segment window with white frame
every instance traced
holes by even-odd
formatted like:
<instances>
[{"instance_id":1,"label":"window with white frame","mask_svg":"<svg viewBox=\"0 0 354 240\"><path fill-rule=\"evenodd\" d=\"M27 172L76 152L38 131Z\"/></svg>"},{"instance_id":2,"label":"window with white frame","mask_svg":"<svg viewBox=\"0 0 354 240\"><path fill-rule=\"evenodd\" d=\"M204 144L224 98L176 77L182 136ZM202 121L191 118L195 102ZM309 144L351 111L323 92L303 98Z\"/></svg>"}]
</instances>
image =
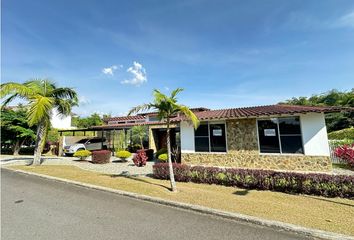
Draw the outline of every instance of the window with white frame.
<instances>
[{"instance_id":1,"label":"window with white frame","mask_svg":"<svg viewBox=\"0 0 354 240\"><path fill-rule=\"evenodd\" d=\"M259 145L261 153L275 153L298 154L303 154L303 147L301 131L300 124L300 117L283 117L281 118L276 118L257 120L258 131Z\"/></svg>"},{"instance_id":2,"label":"window with white frame","mask_svg":"<svg viewBox=\"0 0 354 240\"><path fill-rule=\"evenodd\" d=\"M226 139L225 124L221 123L202 123L195 131L195 151L198 152L226 152Z\"/></svg>"}]
</instances>

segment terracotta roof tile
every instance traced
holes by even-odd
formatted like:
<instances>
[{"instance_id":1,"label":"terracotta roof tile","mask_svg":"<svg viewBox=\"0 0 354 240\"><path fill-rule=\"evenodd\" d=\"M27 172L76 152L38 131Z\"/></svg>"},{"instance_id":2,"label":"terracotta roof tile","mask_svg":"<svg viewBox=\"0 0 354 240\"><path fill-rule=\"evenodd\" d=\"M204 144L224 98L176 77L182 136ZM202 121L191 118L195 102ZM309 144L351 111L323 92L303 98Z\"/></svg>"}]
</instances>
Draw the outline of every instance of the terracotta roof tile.
<instances>
[{"instance_id":1,"label":"terracotta roof tile","mask_svg":"<svg viewBox=\"0 0 354 240\"><path fill-rule=\"evenodd\" d=\"M271 105L250 107L236 108L224 109L214 110L199 112L195 112L195 114L200 120L213 119L243 118L252 117L267 116L274 115L291 114L295 114L315 112L325 112L323 113L346 111L354 111L354 108L336 107L330 107L308 106L289 105L281 104L276 105ZM181 117L178 119L174 119L175 121L184 119Z\"/></svg>"}]
</instances>

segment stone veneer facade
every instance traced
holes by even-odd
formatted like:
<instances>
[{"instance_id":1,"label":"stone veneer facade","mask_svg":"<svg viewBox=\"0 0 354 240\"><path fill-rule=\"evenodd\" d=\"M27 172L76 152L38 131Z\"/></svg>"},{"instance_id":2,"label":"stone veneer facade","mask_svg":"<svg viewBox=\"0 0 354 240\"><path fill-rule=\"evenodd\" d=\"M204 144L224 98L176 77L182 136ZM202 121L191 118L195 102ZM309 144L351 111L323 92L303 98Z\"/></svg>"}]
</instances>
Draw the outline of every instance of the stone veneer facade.
<instances>
[{"instance_id":1,"label":"stone veneer facade","mask_svg":"<svg viewBox=\"0 0 354 240\"><path fill-rule=\"evenodd\" d=\"M257 135L256 119L240 119L236 120L226 120L227 142L227 153L182 153L182 163L193 165L215 166L226 167L246 168L267 169L284 170L307 171L329 171L332 169L330 158L325 156L308 156L301 154L288 155L274 154L259 154Z\"/></svg>"}]
</instances>

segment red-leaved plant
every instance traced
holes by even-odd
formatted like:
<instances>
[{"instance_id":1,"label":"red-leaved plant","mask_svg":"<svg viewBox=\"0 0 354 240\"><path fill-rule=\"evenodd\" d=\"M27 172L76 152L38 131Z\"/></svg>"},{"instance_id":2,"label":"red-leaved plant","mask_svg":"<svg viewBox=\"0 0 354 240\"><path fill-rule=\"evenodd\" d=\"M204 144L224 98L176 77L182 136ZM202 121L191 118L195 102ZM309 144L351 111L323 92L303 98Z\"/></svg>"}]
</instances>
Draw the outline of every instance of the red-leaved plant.
<instances>
[{"instance_id":1,"label":"red-leaved plant","mask_svg":"<svg viewBox=\"0 0 354 240\"><path fill-rule=\"evenodd\" d=\"M334 151L335 156L344 160L350 166L354 168L354 144L350 145L344 145L336 148Z\"/></svg>"},{"instance_id":2,"label":"red-leaved plant","mask_svg":"<svg viewBox=\"0 0 354 240\"><path fill-rule=\"evenodd\" d=\"M145 151L143 150L138 150L136 155L134 156L133 161L136 166L140 167L145 166L148 158L146 155Z\"/></svg>"}]
</instances>

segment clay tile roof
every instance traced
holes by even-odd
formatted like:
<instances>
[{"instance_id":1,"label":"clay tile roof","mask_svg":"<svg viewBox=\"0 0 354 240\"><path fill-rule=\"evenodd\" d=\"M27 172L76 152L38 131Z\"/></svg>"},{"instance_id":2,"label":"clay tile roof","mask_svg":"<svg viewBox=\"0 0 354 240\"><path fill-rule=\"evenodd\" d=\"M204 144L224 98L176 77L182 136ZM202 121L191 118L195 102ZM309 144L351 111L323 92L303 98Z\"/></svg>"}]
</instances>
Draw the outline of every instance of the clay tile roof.
<instances>
[{"instance_id":1,"label":"clay tile roof","mask_svg":"<svg viewBox=\"0 0 354 240\"><path fill-rule=\"evenodd\" d=\"M146 118L143 116L139 115L135 115L133 116L127 116L115 117L105 118L104 120L105 122L112 121L128 121L139 120L143 120Z\"/></svg>"},{"instance_id":2,"label":"clay tile roof","mask_svg":"<svg viewBox=\"0 0 354 240\"><path fill-rule=\"evenodd\" d=\"M319 113L320 112L328 113L331 112L350 111L354 111L354 108L336 107L331 107L309 106L288 105L282 104L272 105L249 107L237 108L224 109L205 111L199 112L195 112L195 114L200 120L213 119L243 118L264 116L279 115L285 114L287 115L291 114L295 114L315 112ZM183 117L173 119L174 121L183 120Z\"/></svg>"},{"instance_id":3,"label":"clay tile roof","mask_svg":"<svg viewBox=\"0 0 354 240\"><path fill-rule=\"evenodd\" d=\"M158 125L165 124L164 122L156 121L153 121L149 122L141 122L131 123L113 124L97 126L93 126L89 128L95 130L104 129L117 129L130 128L134 126L147 125Z\"/></svg>"}]
</instances>

